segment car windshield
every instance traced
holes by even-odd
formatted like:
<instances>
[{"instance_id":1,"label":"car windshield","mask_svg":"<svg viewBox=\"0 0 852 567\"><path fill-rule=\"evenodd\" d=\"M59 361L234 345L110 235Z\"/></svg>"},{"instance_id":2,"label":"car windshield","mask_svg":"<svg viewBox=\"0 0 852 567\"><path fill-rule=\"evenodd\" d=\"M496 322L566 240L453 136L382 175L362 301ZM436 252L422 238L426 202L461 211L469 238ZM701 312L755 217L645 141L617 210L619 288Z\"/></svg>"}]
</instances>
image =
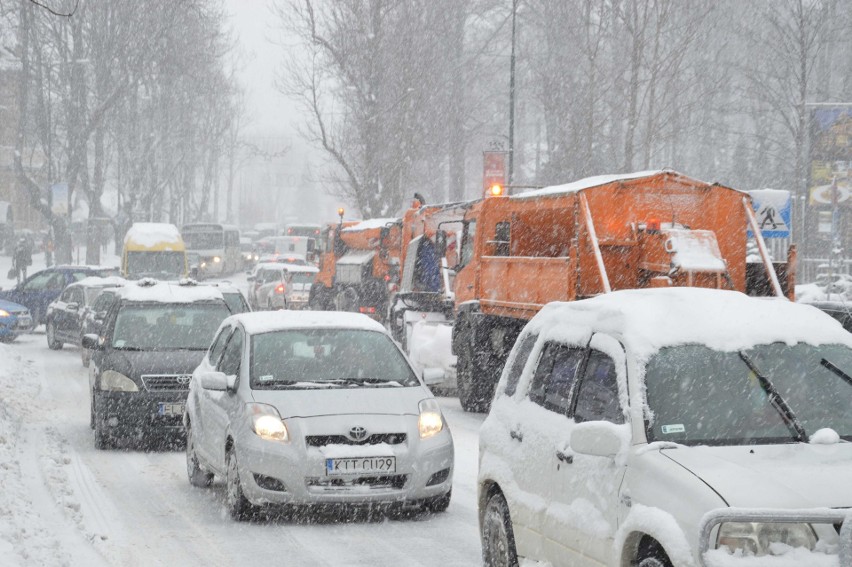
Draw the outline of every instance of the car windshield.
<instances>
[{"instance_id":1,"label":"car windshield","mask_svg":"<svg viewBox=\"0 0 852 567\"><path fill-rule=\"evenodd\" d=\"M242 295L239 291L232 291L224 292L223 290L222 295L228 307L231 314L237 314L245 312L249 310L247 305Z\"/></svg>"},{"instance_id":2,"label":"car windshield","mask_svg":"<svg viewBox=\"0 0 852 567\"><path fill-rule=\"evenodd\" d=\"M188 249L199 250L218 249L223 247L223 232L187 232L182 235L185 245Z\"/></svg>"},{"instance_id":3,"label":"car windshield","mask_svg":"<svg viewBox=\"0 0 852 567\"><path fill-rule=\"evenodd\" d=\"M720 445L793 442L796 438L795 426L790 419L790 413L809 436L823 428L832 428L846 440L852 440L852 383L841 375L852 372L852 349L839 345L814 346L801 343L793 345L773 343L738 352L719 352L697 344L664 348L648 362L645 376L647 399L652 418L648 427L648 441L671 441L687 444ZM776 391L788 413L771 395ZM827 361L835 370L831 370L823 361Z\"/></svg>"},{"instance_id":4,"label":"car windshield","mask_svg":"<svg viewBox=\"0 0 852 567\"><path fill-rule=\"evenodd\" d=\"M386 387L417 386L419 382L407 362L389 337L379 332L364 330L340 329L310 329L277 331L254 335L251 340L250 382L253 389L353 387Z\"/></svg>"},{"instance_id":5,"label":"car windshield","mask_svg":"<svg viewBox=\"0 0 852 567\"><path fill-rule=\"evenodd\" d=\"M311 273L301 272L293 272L292 275L292 283L301 284L312 284L315 278L315 274Z\"/></svg>"},{"instance_id":6,"label":"car windshield","mask_svg":"<svg viewBox=\"0 0 852 567\"><path fill-rule=\"evenodd\" d=\"M162 251L154 252L141 251L127 253L127 273L132 278L152 277L161 278L181 278L184 274L185 252L172 252Z\"/></svg>"},{"instance_id":7,"label":"car windshield","mask_svg":"<svg viewBox=\"0 0 852 567\"><path fill-rule=\"evenodd\" d=\"M224 302L214 303L185 303L177 304L161 303L139 304L132 303L122 306L117 316L112 339L113 348L123 350L207 350L218 326L230 314Z\"/></svg>"}]
</instances>

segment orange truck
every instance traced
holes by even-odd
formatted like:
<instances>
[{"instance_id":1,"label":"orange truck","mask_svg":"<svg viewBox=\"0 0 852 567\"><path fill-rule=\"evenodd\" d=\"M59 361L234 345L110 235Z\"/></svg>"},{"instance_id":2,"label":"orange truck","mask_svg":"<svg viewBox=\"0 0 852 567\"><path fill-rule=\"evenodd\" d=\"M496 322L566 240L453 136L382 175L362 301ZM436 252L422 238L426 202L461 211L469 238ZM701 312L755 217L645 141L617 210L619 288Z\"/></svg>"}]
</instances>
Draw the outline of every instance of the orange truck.
<instances>
[{"instance_id":1,"label":"orange truck","mask_svg":"<svg viewBox=\"0 0 852 567\"><path fill-rule=\"evenodd\" d=\"M341 222L326 225L320 240L319 271L310 291L309 304L311 309L361 312L381 321L385 320L389 297L389 288L397 283L399 275L399 257L401 226L400 220L393 218L343 222L341 213Z\"/></svg>"},{"instance_id":2,"label":"orange truck","mask_svg":"<svg viewBox=\"0 0 852 567\"><path fill-rule=\"evenodd\" d=\"M613 176L602 176L505 197L488 197L469 204L463 214L458 265L454 269L452 352L456 355L457 387L462 407L468 411L485 411L489 407L494 388L516 338L523 326L548 302L578 300L614 290L663 286L690 286L737 290L753 295L794 296L795 249L791 247L786 263L772 263L763 241L748 194L728 187L703 182L669 170ZM762 262L758 264L746 264L747 227L756 237ZM438 228L436 239L439 255L444 252L445 232Z\"/></svg>"}]
</instances>

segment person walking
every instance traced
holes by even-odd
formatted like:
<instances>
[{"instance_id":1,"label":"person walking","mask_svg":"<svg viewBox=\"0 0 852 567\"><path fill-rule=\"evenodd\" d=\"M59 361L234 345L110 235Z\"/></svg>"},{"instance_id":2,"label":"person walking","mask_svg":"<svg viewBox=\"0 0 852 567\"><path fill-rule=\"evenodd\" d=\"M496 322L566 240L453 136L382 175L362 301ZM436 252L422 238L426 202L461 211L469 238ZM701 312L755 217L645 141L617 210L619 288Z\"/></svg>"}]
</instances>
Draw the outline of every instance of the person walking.
<instances>
[{"instance_id":1,"label":"person walking","mask_svg":"<svg viewBox=\"0 0 852 567\"><path fill-rule=\"evenodd\" d=\"M27 278L27 270L30 265L32 265L32 251L28 241L25 237L20 237L14 250L13 267L16 272L17 281L19 284Z\"/></svg>"}]
</instances>

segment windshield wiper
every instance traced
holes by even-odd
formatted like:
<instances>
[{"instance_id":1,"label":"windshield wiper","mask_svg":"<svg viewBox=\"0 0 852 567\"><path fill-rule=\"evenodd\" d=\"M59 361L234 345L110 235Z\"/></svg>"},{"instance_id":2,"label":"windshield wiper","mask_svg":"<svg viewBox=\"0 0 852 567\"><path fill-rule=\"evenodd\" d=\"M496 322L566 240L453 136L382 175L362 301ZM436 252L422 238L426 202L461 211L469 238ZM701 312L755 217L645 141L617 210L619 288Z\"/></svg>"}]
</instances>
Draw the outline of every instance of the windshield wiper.
<instances>
[{"instance_id":1,"label":"windshield wiper","mask_svg":"<svg viewBox=\"0 0 852 567\"><path fill-rule=\"evenodd\" d=\"M852 386L852 376L848 375L842 370L831 362L824 358L821 358L820 365L824 367L839 377L845 382L851 386Z\"/></svg>"},{"instance_id":2,"label":"windshield wiper","mask_svg":"<svg viewBox=\"0 0 852 567\"><path fill-rule=\"evenodd\" d=\"M794 440L801 442L807 442L808 438L806 432L798 419L790 407L782 397L768 377L761 373L750 358L744 352L740 351L739 356L747 366L756 376L760 385L769 397L770 404L781 415L782 419L794 435Z\"/></svg>"},{"instance_id":3,"label":"windshield wiper","mask_svg":"<svg viewBox=\"0 0 852 567\"><path fill-rule=\"evenodd\" d=\"M378 385L399 386L399 382L390 382L386 380L374 378L347 378L343 379L324 381L321 383L331 383L345 385L356 385L360 386L369 385Z\"/></svg>"}]
</instances>

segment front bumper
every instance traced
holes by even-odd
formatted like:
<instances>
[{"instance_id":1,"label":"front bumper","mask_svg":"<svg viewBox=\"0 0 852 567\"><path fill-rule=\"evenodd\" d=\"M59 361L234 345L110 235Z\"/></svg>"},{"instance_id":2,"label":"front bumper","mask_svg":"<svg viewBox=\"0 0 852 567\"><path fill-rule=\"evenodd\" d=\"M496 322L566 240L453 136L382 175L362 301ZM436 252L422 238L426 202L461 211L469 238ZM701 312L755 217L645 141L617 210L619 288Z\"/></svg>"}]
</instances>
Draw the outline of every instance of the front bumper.
<instances>
[{"instance_id":1,"label":"front bumper","mask_svg":"<svg viewBox=\"0 0 852 567\"><path fill-rule=\"evenodd\" d=\"M396 457L396 470L391 473L358 473L343 475L329 475L326 468L326 459L342 448L347 456L356 456L358 449L350 445L337 445L315 446L307 443L306 437L297 433L289 443L265 441L250 432L244 433L235 445L243 493L253 504L292 504L297 505L414 503L447 494L452 487L454 451L451 435L446 428L434 437L426 440L420 440L416 429L406 432L406 441L396 444L383 444L378 451L383 456ZM363 445L365 456L376 456L378 445Z\"/></svg>"},{"instance_id":2,"label":"front bumper","mask_svg":"<svg viewBox=\"0 0 852 567\"><path fill-rule=\"evenodd\" d=\"M146 435L163 436L184 434L184 427L182 422L183 412L178 415L164 415L160 404L166 404L173 411L176 407L185 406L187 395L187 391L161 392L117 392L96 390L94 398L95 419L101 421L106 432L113 437L129 437Z\"/></svg>"},{"instance_id":3,"label":"front bumper","mask_svg":"<svg viewBox=\"0 0 852 567\"><path fill-rule=\"evenodd\" d=\"M23 333L27 333L33 330L33 320L29 312L22 314L13 313L8 317L0 318L0 337L13 337Z\"/></svg>"},{"instance_id":4,"label":"front bumper","mask_svg":"<svg viewBox=\"0 0 852 567\"><path fill-rule=\"evenodd\" d=\"M798 510L769 509L723 508L709 512L703 518L700 525L698 551L700 567L712 567L716 564L706 554L715 547L716 536L722 523L731 522L783 523L796 524L801 523L810 524L815 530L819 542L824 536L837 537L838 565L843 566L852 565L852 509L819 508ZM734 565L735 558L726 556L724 565ZM748 562L751 558L744 558L744 562Z\"/></svg>"}]
</instances>

